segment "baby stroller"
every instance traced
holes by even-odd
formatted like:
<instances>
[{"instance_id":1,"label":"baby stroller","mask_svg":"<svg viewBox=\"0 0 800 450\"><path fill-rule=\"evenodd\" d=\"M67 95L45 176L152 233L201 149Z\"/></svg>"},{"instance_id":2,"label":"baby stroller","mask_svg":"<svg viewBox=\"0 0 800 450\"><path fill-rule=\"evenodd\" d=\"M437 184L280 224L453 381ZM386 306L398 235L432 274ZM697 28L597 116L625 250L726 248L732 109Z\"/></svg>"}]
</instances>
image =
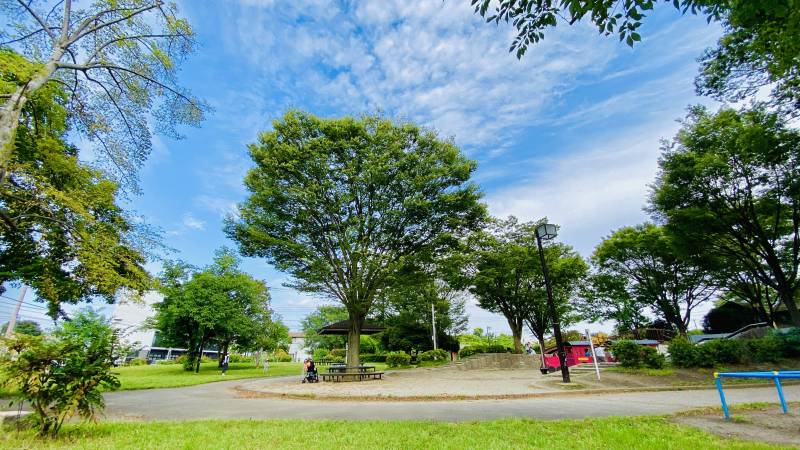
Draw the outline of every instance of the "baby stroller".
<instances>
[{"instance_id":1,"label":"baby stroller","mask_svg":"<svg viewBox=\"0 0 800 450\"><path fill-rule=\"evenodd\" d=\"M315 383L319 382L318 373L313 360L306 360L304 367L304 376L301 383Z\"/></svg>"}]
</instances>

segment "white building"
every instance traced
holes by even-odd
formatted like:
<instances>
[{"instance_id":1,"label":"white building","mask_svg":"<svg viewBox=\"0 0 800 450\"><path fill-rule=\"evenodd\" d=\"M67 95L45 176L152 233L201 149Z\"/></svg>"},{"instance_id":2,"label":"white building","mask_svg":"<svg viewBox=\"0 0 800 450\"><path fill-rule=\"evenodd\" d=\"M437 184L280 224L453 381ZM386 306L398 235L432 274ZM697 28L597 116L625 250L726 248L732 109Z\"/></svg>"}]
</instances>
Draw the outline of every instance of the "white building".
<instances>
[{"instance_id":1,"label":"white building","mask_svg":"<svg viewBox=\"0 0 800 450\"><path fill-rule=\"evenodd\" d=\"M147 319L156 315L152 305L163 301L163 295L155 291L150 291L145 293L140 297L127 294L123 294L118 297L111 320L113 326L123 332L123 341L132 346L134 350L140 352L144 350L149 351L153 344L155 339L155 330L145 328L144 324Z\"/></svg>"},{"instance_id":2,"label":"white building","mask_svg":"<svg viewBox=\"0 0 800 450\"><path fill-rule=\"evenodd\" d=\"M311 357L311 355L306 347L305 338L305 334L302 332L289 332L289 336L291 340L288 353L293 357L293 361L302 361L307 358Z\"/></svg>"}]
</instances>

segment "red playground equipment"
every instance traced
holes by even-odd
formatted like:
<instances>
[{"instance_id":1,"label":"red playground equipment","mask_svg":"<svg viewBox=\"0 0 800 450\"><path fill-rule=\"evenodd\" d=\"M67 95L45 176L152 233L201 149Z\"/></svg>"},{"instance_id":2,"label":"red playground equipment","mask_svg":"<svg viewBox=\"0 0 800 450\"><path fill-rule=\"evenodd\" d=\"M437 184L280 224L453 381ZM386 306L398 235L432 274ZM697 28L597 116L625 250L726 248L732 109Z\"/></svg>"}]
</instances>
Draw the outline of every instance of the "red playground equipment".
<instances>
[{"instance_id":1,"label":"red playground equipment","mask_svg":"<svg viewBox=\"0 0 800 450\"><path fill-rule=\"evenodd\" d=\"M594 359L591 353L590 341L566 341L564 344L566 356L566 363L568 367L584 363L592 363ZM546 348L544 355L544 363L546 367L559 369L560 365L556 347ZM610 345L605 345L601 346L595 346L596 353L600 356L604 356L604 361L602 358L597 362L615 362L613 356L610 351ZM634 342L640 345L656 348L660 342L653 340L642 339L644 340L634 340ZM602 352L597 350L602 348Z\"/></svg>"}]
</instances>

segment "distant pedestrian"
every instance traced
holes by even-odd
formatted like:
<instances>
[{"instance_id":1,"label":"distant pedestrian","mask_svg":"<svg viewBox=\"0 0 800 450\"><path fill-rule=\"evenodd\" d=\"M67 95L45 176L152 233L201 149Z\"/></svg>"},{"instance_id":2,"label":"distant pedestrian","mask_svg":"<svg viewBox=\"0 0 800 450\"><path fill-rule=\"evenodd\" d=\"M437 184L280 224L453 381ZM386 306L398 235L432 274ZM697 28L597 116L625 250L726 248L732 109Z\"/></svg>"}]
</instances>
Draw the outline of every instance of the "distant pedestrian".
<instances>
[{"instance_id":1,"label":"distant pedestrian","mask_svg":"<svg viewBox=\"0 0 800 450\"><path fill-rule=\"evenodd\" d=\"M222 364L222 376L225 376L228 369L229 363L229 359L230 359L228 354L226 354L223 359Z\"/></svg>"},{"instance_id":2,"label":"distant pedestrian","mask_svg":"<svg viewBox=\"0 0 800 450\"><path fill-rule=\"evenodd\" d=\"M263 369L265 373L268 373L269 369L269 358L265 356L264 358L263 365Z\"/></svg>"}]
</instances>

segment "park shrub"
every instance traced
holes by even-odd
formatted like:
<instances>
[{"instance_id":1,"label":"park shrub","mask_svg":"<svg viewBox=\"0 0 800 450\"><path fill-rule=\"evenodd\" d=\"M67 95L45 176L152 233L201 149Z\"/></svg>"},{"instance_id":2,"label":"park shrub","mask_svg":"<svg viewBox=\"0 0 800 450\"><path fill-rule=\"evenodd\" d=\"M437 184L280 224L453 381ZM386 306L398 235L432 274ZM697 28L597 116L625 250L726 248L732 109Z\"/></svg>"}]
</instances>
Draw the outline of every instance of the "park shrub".
<instances>
[{"instance_id":1,"label":"park shrub","mask_svg":"<svg viewBox=\"0 0 800 450\"><path fill-rule=\"evenodd\" d=\"M371 362L369 363L382 362L380 363L386 362L386 355L378 354L366 353L360 355L360 361L363 362Z\"/></svg>"},{"instance_id":2,"label":"park shrub","mask_svg":"<svg viewBox=\"0 0 800 450\"><path fill-rule=\"evenodd\" d=\"M417 362L438 361L445 361L449 360L449 356L447 352L441 349L434 350L429 350L421 353L417 355Z\"/></svg>"},{"instance_id":3,"label":"park shrub","mask_svg":"<svg viewBox=\"0 0 800 450\"><path fill-rule=\"evenodd\" d=\"M253 357L234 353L230 353L232 354L229 354L229 362L232 363L253 363L254 360Z\"/></svg>"},{"instance_id":4,"label":"park shrub","mask_svg":"<svg viewBox=\"0 0 800 450\"><path fill-rule=\"evenodd\" d=\"M664 368L666 360L665 356L660 353L653 347L641 346L641 359L644 366L651 369L660 369Z\"/></svg>"},{"instance_id":5,"label":"park shrub","mask_svg":"<svg viewBox=\"0 0 800 450\"><path fill-rule=\"evenodd\" d=\"M335 348L330 351L330 355L332 356L339 357L346 357L346 349L339 348Z\"/></svg>"},{"instance_id":6,"label":"park shrub","mask_svg":"<svg viewBox=\"0 0 800 450\"><path fill-rule=\"evenodd\" d=\"M34 336L19 334L0 342L9 351L0 358L0 370L4 375L3 383L16 387L14 402L28 406L32 411L30 420L41 436L56 436L64 422L76 414L88 421L96 418L97 412L103 409L105 405L101 390L113 390L119 388L120 382L112 371L114 362L125 355L127 350L120 342L117 332L110 327L105 319L93 312L80 312L69 321L58 326L50 336Z\"/></svg>"},{"instance_id":7,"label":"park shrub","mask_svg":"<svg viewBox=\"0 0 800 450\"><path fill-rule=\"evenodd\" d=\"M750 340L748 343L750 350L755 361L760 362L776 362L784 355L784 344L781 338L773 334L769 334L763 338Z\"/></svg>"},{"instance_id":8,"label":"park shrub","mask_svg":"<svg viewBox=\"0 0 800 450\"><path fill-rule=\"evenodd\" d=\"M718 339L709 341L696 346L697 354L697 360L696 364L705 367L712 367L723 364L740 364L748 361L750 354L748 347L745 341L739 340Z\"/></svg>"},{"instance_id":9,"label":"park shrub","mask_svg":"<svg viewBox=\"0 0 800 450\"><path fill-rule=\"evenodd\" d=\"M512 352L512 349L508 347L501 344L491 344L486 347L485 353L507 353Z\"/></svg>"},{"instance_id":10,"label":"park shrub","mask_svg":"<svg viewBox=\"0 0 800 450\"><path fill-rule=\"evenodd\" d=\"M329 356L325 359L329 362L332 363L344 363L345 361L345 357L341 356Z\"/></svg>"},{"instance_id":11,"label":"park shrub","mask_svg":"<svg viewBox=\"0 0 800 450\"><path fill-rule=\"evenodd\" d=\"M460 358L466 358L472 356L476 354L485 353L487 349L486 346L480 345L472 345L461 348L458 353Z\"/></svg>"},{"instance_id":12,"label":"park shrub","mask_svg":"<svg viewBox=\"0 0 800 450\"><path fill-rule=\"evenodd\" d=\"M179 363L176 359L167 359L163 360L158 360L156 363L156 364L161 365L175 365Z\"/></svg>"},{"instance_id":13,"label":"park shrub","mask_svg":"<svg viewBox=\"0 0 800 450\"><path fill-rule=\"evenodd\" d=\"M319 361L328 358L330 354L329 350L325 348L317 348L313 351L313 355L312 355L314 360Z\"/></svg>"},{"instance_id":14,"label":"park shrub","mask_svg":"<svg viewBox=\"0 0 800 450\"><path fill-rule=\"evenodd\" d=\"M272 356L272 357L268 359L272 362L290 362L292 361L292 357L284 350L279 348L274 352Z\"/></svg>"},{"instance_id":15,"label":"park shrub","mask_svg":"<svg viewBox=\"0 0 800 450\"><path fill-rule=\"evenodd\" d=\"M776 335L782 342L782 352L785 357L800 357L800 327L795 327L785 330L781 333L776 333Z\"/></svg>"},{"instance_id":16,"label":"park shrub","mask_svg":"<svg viewBox=\"0 0 800 450\"><path fill-rule=\"evenodd\" d=\"M411 356L404 352L400 351L396 352L391 352L386 355L386 363L388 367L400 367L409 365L411 362Z\"/></svg>"},{"instance_id":17,"label":"park shrub","mask_svg":"<svg viewBox=\"0 0 800 450\"><path fill-rule=\"evenodd\" d=\"M621 366L633 368L641 366L642 361L642 353L641 346L633 341L629 340L618 340L613 343L611 349L612 353Z\"/></svg>"},{"instance_id":18,"label":"park shrub","mask_svg":"<svg viewBox=\"0 0 800 450\"><path fill-rule=\"evenodd\" d=\"M131 360L128 363L129 366L134 366L147 365L148 363L147 359L141 358L135 358Z\"/></svg>"},{"instance_id":19,"label":"park shrub","mask_svg":"<svg viewBox=\"0 0 800 450\"><path fill-rule=\"evenodd\" d=\"M694 344L693 344L685 338L679 337L671 341L668 346L668 351L672 364L677 367L696 367L698 362L698 353Z\"/></svg>"}]
</instances>

